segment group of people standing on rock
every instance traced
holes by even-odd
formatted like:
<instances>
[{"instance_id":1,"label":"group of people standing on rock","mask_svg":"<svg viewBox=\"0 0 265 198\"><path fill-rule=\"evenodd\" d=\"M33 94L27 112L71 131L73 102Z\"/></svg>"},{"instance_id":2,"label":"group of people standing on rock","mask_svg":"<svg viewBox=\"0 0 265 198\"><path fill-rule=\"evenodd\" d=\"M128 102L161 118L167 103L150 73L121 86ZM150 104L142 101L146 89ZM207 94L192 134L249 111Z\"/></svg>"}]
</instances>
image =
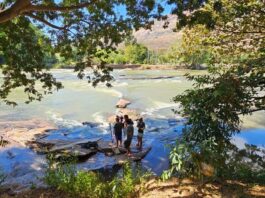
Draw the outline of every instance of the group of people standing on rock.
<instances>
[{"instance_id":1,"label":"group of people standing on rock","mask_svg":"<svg viewBox=\"0 0 265 198\"><path fill-rule=\"evenodd\" d=\"M125 141L124 142L124 146L127 150L127 155L130 156L131 156L131 150L130 148L134 133L134 124L132 120L133 119L130 119L128 115L124 115L123 117L116 116L115 123L113 128L116 141L116 145L117 147L121 147L122 145L122 133L123 131ZM138 141L136 145L140 151L142 148L143 142L142 144L143 139L143 135L145 127L145 122L144 124L143 118L139 118L137 124L138 132L137 139Z\"/></svg>"}]
</instances>

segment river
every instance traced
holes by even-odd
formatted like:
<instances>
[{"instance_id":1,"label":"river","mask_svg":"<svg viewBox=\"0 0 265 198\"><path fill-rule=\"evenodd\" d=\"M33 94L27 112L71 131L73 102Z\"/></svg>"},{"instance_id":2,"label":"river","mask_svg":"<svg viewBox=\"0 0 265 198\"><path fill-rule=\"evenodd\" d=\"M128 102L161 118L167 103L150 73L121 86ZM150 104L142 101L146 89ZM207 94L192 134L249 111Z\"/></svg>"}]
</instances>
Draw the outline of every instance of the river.
<instances>
[{"instance_id":1,"label":"river","mask_svg":"<svg viewBox=\"0 0 265 198\"><path fill-rule=\"evenodd\" d=\"M15 108L1 104L0 121L7 121L31 119L36 118L50 122L56 125L59 129L53 132L48 138L53 139L69 139L93 137L102 137L106 139L110 139L109 125L107 119L110 115L115 114L116 110L115 105L120 98L125 98L131 101L129 108L138 110L144 118L147 126L144 138L144 144L153 146L151 152L142 160L141 165L146 168L159 175L168 167L168 157L169 149L167 145L171 143L181 132L183 125L180 115L175 115L171 110L179 107L177 103L172 102L172 98L177 95L192 87L192 82L187 81L183 75L186 71L168 70L115 70L113 73L115 80L112 84L113 88L108 88L102 85L94 88L84 80L77 79L76 74L69 70L53 70L52 72L57 79L63 83L64 89L47 96L40 102L35 102L28 104L24 104L25 98L22 90L16 90L11 94L10 98L16 100L19 105ZM242 132L234 137L233 140L240 148L246 143L254 144L258 146L265 147L265 112L260 112L247 117L243 117ZM38 156L28 149L25 150L15 151L15 157L8 158L6 152L0 150L0 164L3 168L5 172L13 172L12 167L21 162L27 162L24 164L36 165L36 169L40 169L40 164L45 164L43 156ZM86 162L79 165L84 169L95 169L107 167L111 165L111 160L108 161L100 155L95 155ZM100 123L99 127L91 127L81 125L84 121ZM204 73L204 71L193 71L194 74Z\"/></svg>"}]
</instances>

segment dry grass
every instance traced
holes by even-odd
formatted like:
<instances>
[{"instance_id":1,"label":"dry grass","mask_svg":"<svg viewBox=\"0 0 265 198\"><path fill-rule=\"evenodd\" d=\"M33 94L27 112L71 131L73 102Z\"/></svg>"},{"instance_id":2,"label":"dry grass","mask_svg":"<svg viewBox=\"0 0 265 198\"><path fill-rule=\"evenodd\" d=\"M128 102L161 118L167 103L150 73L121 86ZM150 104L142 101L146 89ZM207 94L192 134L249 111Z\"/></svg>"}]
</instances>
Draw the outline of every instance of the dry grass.
<instances>
[{"instance_id":1,"label":"dry grass","mask_svg":"<svg viewBox=\"0 0 265 198\"><path fill-rule=\"evenodd\" d=\"M186 197L221 198L231 198L252 197L259 197L257 198L265 197L265 186L247 184L235 181L226 181L218 183L218 182L203 183L194 181L189 179L180 180L176 178L174 178L169 181L165 182L160 182L154 179L149 181L145 186L145 192L141 193L140 198L163 198Z\"/></svg>"},{"instance_id":2,"label":"dry grass","mask_svg":"<svg viewBox=\"0 0 265 198\"><path fill-rule=\"evenodd\" d=\"M151 179L143 186L142 191L139 196L141 198L177 198L181 197L190 198L196 198L198 197L205 198L260 198L265 197L265 186L244 183L236 181L210 182L203 183L189 179L181 179L174 178L170 180L165 182L158 181L157 179ZM12 195L7 191L0 191L0 198L66 198L70 197L66 194L57 190L50 188L46 189L40 188L42 189L35 189L20 193L16 195Z\"/></svg>"}]
</instances>

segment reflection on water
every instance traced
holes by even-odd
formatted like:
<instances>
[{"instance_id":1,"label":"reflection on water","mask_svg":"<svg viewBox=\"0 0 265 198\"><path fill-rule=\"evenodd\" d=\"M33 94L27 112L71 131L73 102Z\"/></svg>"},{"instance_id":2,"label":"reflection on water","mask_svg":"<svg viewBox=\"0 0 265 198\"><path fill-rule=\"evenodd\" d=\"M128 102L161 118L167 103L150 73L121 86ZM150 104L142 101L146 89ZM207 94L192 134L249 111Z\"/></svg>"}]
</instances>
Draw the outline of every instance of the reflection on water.
<instances>
[{"instance_id":1,"label":"reflection on water","mask_svg":"<svg viewBox=\"0 0 265 198\"><path fill-rule=\"evenodd\" d=\"M244 129L240 134L236 135L236 138L239 138L240 145L242 145L244 143L256 145L260 147L264 147L265 149L265 130L264 128L262 129Z\"/></svg>"}]
</instances>

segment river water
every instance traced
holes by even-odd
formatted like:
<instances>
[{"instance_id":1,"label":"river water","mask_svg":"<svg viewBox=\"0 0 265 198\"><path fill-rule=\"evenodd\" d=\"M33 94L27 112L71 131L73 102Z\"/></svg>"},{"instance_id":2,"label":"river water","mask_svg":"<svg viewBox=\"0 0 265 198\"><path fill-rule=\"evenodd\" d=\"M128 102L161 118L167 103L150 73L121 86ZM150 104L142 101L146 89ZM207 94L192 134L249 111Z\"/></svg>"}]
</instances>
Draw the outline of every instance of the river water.
<instances>
[{"instance_id":1,"label":"river water","mask_svg":"<svg viewBox=\"0 0 265 198\"><path fill-rule=\"evenodd\" d=\"M55 124L59 130L53 132L48 138L51 139L70 139L96 137L102 137L105 139L111 139L107 118L116 112L115 105L120 98L125 98L131 101L131 105L127 108L136 109L144 117L147 127L144 138L144 144L153 146L151 152L142 160L141 165L159 175L162 171L168 167L168 157L169 149L168 145L180 134L183 124L181 117L173 113L171 109L175 109L180 106L170 100L178 94L182 93L187 89L192 87L192 82L187 81L183 75L186 71L166 70L129 70L115 70L113 73L115 80L111 89L101 85L94 88L85 81L77 79L76 75L70 70L53 70L52 72L57 79L63 83L64 89L47 96L40 102L34 102L27 105L22 102L25 100L22 90L17 90L10 96L20 104L15 108L1 104L0 109L0 120L22 120L36 118L49 121ZM240 147L247 143L265 147L265 112L260 112L248 117L243 118L242 132L232 139ZM1 164L6 171L11 171L10 166L14 163L25 160L29 162L34 159L28 150L18 155L16 162L16 157L9 161L4 152L0 152L0 158ZM112 162L97 154L91 158L85 163L79 165L85 169L96 169L110 166ZM81 125L84 121L100 123L99 127L91 127ZM205 73L203 71L198 71L193 74Z\"/></svg>"},{"instance_id":2,"label":"river water","mask_svg":"<svg viewBox=\"0 0 265 198\"><path fill-rule=\"evenodd\" d=\"M0 115L1 117L5 116L6 119L31 118L37 116L46 119L57 121L63 119L65 123L72 121L90 121L103 122L107 115L115 112L115 105L120 97L124 97L132 101L132 103L129 108L138 109L144 114L151 115L154 111L176 106L171 102L171 98L177 94L181 93L186 89L191 87L191 83L184 80L182 76L183 72L173 71L148 71L126 70L116 70L113 74L116 80L112 83L113 87L109 88L102 86L94 88L85 81L78 80L75 74L70 70L54 70L53 73L56 78L62 82L65 88L51 95L45 97L42 102L34 102L29 105L26 105L22 103L24 99L22 90L18 90L10 97L20 103L15 109L2 105ZM173 115L170 111L159 112L160 116ZM174 77L169 79L151 79L158 77L169 77L167 76Z\"/></svg>"}]
</instances>

